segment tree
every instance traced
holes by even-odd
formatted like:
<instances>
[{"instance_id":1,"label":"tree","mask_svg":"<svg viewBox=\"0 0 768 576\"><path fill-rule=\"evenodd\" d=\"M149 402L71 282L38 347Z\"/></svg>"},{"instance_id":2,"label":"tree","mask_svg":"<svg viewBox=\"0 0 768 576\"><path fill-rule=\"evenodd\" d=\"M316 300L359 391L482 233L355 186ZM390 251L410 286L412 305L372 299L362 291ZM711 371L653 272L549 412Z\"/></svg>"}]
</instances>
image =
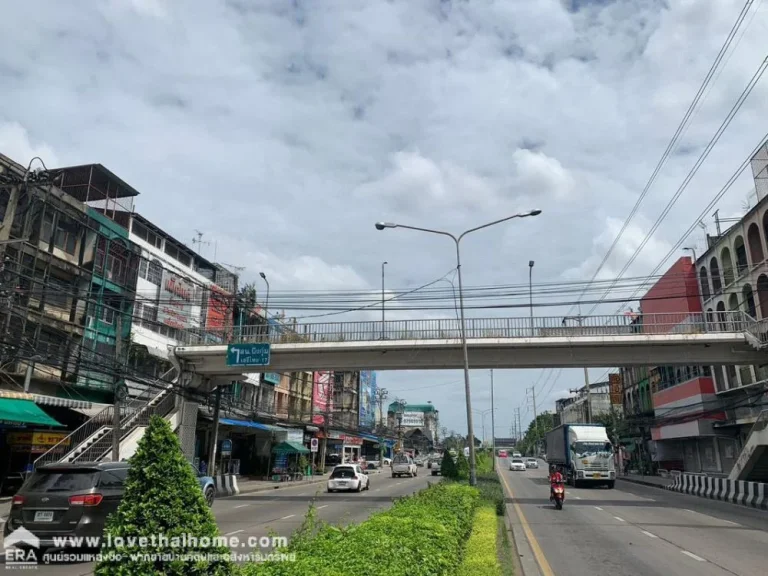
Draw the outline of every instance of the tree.
<instances>
[{"instance_id":1,"label":"tree","mask_svg":"<svg viewBox=\"0 0 768 576\"><path fill-rule=\"evenodd\" d=\"M594 418L595 423L601 424L606 427L606 432L610 441L614 443L621 437L626 435L628 426L621 413L613 409L612 411L607 413L603 412L595 415Z\"/></svg>"},{"instance_id":2,"label":"tree","mask_svg":"<svg viewBox=\"0 0 768 576\"><path fill-rule=\"evenodd\" d=\"M458 476L456 465L452 456L449 451L445 450L441 463L441 476L452 479L456 479Z\"/></svg>"},{"instance_id":3,"label":"tree","mask_svg":"<svg viewBox=\"0 0 768 576\"><path fill-rule=\"evenodd\" d=\"M205 500L192 466L184 457L177 437L163 417L153 416L130 463L124 495L116 512L108 518L105 531L105 540L102 552L105 558L96 566L96 576L130 576L136 574L195 575L223 576L232 574L233 567L228 558L229 548L222 546L213 546L213 540L220 535L213 515ZM174 559L151 558L150 555L173 555ZM190 542L190 537L195 537L198 542Z\"/></svg>"},{"instance_id":4,"label":"tree","mask_svg":"<svg viewBox=\"0 0 768 576\"><path fill-rule=\"evenodd\" d=\"M464 455L463 452L459 452L456 460L456 464L457 478L461 479L465 479L469 478L469 463L467 459Z\"/></svg>"}]
</instances>

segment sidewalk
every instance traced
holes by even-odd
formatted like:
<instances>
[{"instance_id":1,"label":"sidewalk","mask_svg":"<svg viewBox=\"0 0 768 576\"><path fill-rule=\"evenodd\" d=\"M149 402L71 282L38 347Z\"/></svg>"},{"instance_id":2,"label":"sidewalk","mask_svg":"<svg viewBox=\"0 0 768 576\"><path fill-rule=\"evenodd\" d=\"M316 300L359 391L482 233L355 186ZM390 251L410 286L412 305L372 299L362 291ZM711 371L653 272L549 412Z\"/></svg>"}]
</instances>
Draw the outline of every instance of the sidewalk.
<instances>
[{"instance_id":1,"label":"sidewalk","mask_svg":"<svg viewBox=\"0 0 768 576\"><path fill-rule=\"evenodd\" d=\"M629 475L619 476L616 480L629 482L642 485L665 489L669 486L673 484L674 480L672 477L648 476L644 476L636 474L627 474Z\"/></svg>"}]
</instances>

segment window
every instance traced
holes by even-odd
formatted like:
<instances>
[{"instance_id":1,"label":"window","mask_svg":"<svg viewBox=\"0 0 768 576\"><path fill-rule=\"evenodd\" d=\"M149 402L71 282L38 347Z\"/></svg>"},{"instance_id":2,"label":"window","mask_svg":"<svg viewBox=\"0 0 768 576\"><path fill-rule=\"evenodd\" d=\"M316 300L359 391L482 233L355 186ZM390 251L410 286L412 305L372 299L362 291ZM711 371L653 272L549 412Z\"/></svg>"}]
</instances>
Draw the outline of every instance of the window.
<instances>
[{"instance_id":1,"label":"window","mask_svg":"<svg viewBox=\"0 0 768 576\"><path fill-rule=\"evenodd\" d=\"M71 255L75 255L77 249L78 231L78 225L71 219L63 215L60 216L54 239L54 246L59 249Z\"/></svg>"},{"instance_id":2,"label":"window","mask_svg":"<svg viewBox=\"0 0 768 576\"><path fill-rule=\"evenodd\" d=\"M52 472L36 472L30 479L26 487L26 491L35 492L70 492L88 490L95 486L99 473L92 470L79 470L75 469L70 471Z\"/></svg>"},{"instance_id":3,"label":"window","mask_svg":"<svg viewBox=\"0 0 768 576\"><path fill-rule=\"evenodd\" d=\"M106 471L102 471L99 480L99 487L109 489L118 489L123 487L127 476L128 471L127 467L122 469L117 469Z\"/></svg>"},{"instance_id":4,"label":"window","mask_svg":"<svg viewBox=\"0 0 768 576\"><path fill-rule=\"evenodd\" d=\"M157 260L152 260L149 264L147 270L147 274L145 279L151 283L160 286L162 279L163 268L161 263Z\"/></svg>"},{"instance_id":5,"label":"window","mask_svg":"<svg viewBox=\"0 0 768 576\"><path fill-rule=\"evenodd\" d=\"M57 308L66 309L69 307L69 298L72 294L72 289L69 282L64 281L50 276L45 286L45 296L46 304L57 307Z\"/></svg>"}]
</instances>

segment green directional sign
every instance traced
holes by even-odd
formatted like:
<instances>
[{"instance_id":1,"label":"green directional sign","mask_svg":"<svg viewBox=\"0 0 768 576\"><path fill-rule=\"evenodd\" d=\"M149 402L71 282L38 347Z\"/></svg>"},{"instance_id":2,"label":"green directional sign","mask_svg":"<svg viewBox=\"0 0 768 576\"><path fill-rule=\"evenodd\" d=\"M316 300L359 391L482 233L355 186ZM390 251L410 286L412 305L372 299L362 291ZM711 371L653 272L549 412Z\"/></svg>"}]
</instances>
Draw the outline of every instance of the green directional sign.
<instances>
[{"instance_id":1,"label":"green directional sign","mask_svg":"<svg viewBox=\"0 0 768 576\"><path fill-rule=\"evenodd\" d=\"M227 351L226 365L239 367L262 366L268 366L270 363L271 350L270 343L256 343L252 344L228 344Z\"/></svg>"}]
</instances>

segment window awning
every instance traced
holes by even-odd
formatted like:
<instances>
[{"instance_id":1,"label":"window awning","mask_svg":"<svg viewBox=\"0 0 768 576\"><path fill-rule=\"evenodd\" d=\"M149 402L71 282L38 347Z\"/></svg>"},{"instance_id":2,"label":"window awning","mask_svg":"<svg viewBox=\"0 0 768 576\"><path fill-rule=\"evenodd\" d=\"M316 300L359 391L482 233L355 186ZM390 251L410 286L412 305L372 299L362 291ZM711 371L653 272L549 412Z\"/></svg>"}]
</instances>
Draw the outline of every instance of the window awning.
<instances>
[{"instance_id":1,"label":"window awning","mask_svg":"<svg viewBox=\"0 0 768 576\"><path fill-rule=\"evenodd\" d=\"M47 414L35 404L34 400L7 398L0 398L0 423L8 423L14 425L30 424L34 425L56 427L64 427L58 422Z\"/></svg>"},{"instance_id":2,"label":"window awning","mask_svg":"<svg viewBox=\"0 0 768 576\"><path fill-rule=\"evenodd\" d=\"M286 441L279 444L273 447L272 452L282 454L306 454L311 451L302 445L291 442Z\"/></svg>"},{"instance_id":3,"label":"window awning","mask_svg":"<svg viewBox=\"0 0 768 576\"><path fill-rule=\"evenodd\" d=\"M367 440L373 442L378 443L380 439L376 436L369 434L359 434L359 436L365 440Z\"/></svg>"},{"instance_id":4,"label":"window awning","mask_svg":"<svg viewBox=\"0 0 768 576\"><path fill-rule=\"evenodd\" d=\"M236 427L249 428L262 430L271 432L284 431L284 430L278 427L251 421L240 420L232 419L220 418L219 423L224 425Z\"/></svg>"}]
</instances>

